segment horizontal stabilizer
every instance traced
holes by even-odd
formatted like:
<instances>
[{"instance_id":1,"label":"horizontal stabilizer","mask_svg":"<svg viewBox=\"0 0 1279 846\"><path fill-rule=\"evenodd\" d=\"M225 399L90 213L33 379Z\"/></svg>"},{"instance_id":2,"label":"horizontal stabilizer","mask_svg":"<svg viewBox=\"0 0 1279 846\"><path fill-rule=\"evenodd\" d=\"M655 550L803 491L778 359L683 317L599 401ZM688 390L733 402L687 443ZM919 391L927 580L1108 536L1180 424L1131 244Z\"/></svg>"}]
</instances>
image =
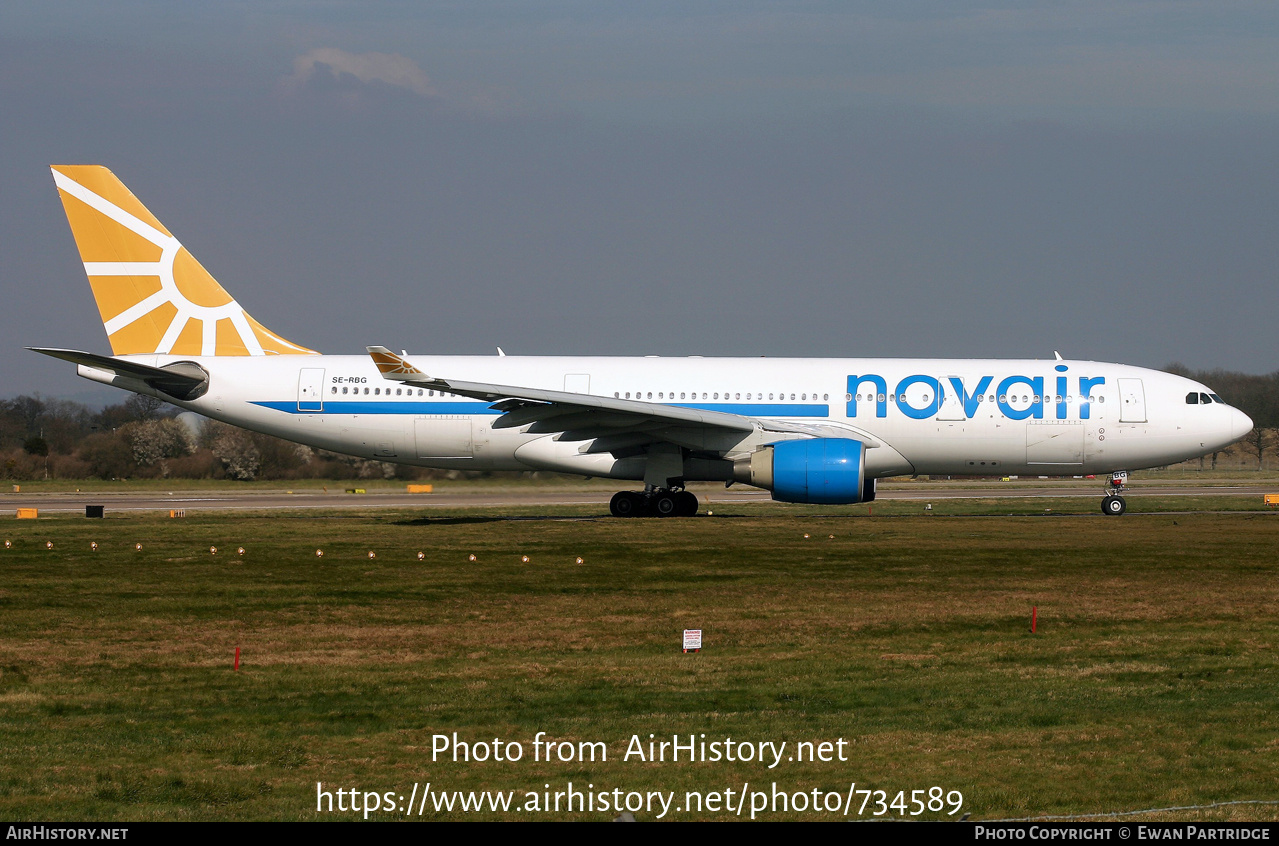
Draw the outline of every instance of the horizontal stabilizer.
<instances>
[{"instance_id":1,"label":"horizontal stabilizer","mask_svg":"<svg viewBox=\"0 0 1279 846\"><path fill-rule=\"evenodd\" d=\"M193 362L179 362L161 367L155 367L132 361L80 351L54 348L29 348L33 351L83 366L138 380L157 391L178 400L188 401L200 397L208 390L209 374L201 367Z\"/></svg>"}]
</instances>

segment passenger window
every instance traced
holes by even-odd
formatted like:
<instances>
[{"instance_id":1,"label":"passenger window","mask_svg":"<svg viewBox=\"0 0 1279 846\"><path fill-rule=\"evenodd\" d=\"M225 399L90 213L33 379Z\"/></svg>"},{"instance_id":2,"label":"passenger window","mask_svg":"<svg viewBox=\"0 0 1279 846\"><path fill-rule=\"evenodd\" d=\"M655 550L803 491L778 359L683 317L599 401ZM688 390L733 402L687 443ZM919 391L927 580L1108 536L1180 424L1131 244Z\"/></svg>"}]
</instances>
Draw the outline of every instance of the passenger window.
<instances>
[{"instance_id":1,"label":"passenger window","mask_svg":"<svg viewBox=\"0 0 1279 846\"><path fill-rule=\"evenodd\" d=\"M335 386L333 386L331 390L332 395L337 393L337 387Z\"/></svg>"},{"instance_id":2,"label":"passenger window","mask_svg":"<svg viewBox=\"0 0 1279 846\"><path fill-rule=\"evenodd\" d=\"M348 388L347 387L343 387L342 389L342 393L345 394L349 393L348 392Z\"/></svg>"},{"instance_id":3,"label":"passenger window","mask_svg":"<svg viewBox=\"0 0 1279 846\"><path fill-rule=\"evenodd\" d=\"M366 386L363 390L364 395L368 395L369 393L369 388L367 387Z\"/></svg>"}]
</instances>

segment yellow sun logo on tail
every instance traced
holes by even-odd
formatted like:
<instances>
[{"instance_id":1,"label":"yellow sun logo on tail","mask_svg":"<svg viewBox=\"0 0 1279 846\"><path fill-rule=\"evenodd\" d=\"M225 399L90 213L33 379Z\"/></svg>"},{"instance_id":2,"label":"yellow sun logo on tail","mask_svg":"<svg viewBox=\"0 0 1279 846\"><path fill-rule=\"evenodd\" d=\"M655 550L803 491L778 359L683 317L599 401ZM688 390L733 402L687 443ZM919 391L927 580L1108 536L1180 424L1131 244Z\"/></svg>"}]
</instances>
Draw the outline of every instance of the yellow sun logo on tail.
<instances>
[{"instance_id":1,"label":"yellow sun logo on tail","mask_svg":"<svg viewBox=\"0 0 1279 846\"><path fill-rule=\"evenodd\" d=\"M98 306L114 355L165 354L200 356L234 356L315 353L286 340L256 322L107 168L99 166L52 166L52 172Z\"/></svg>"},{"instance_id":2,"label":"yellow sun logo on tail","mask_svg":"<svg viewBox=\"0 0 1279 846\"><path fill-rule=\"evenodd\" d=\"M403 358L384 347L374 346L367 348L374 363L382 374L395 375L422 375L422 371L410 364Z\"/></svg>"}]
</instances>

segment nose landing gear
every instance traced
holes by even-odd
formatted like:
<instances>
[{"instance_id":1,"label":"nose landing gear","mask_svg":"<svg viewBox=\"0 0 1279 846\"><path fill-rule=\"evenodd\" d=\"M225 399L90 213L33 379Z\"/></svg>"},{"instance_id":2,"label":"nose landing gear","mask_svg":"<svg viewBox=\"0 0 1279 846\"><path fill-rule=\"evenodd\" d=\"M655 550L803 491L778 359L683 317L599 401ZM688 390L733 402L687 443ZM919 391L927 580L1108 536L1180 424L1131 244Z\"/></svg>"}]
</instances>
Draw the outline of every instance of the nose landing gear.
<instances>
[{"instance_id":1,"label":"nose landing gear","mask_svg":"<svg viewBox=\"0 0 1279 846\"><path fill-rule=\"evenodd\" d=\"M623 491L613 495L610 504L610 513L616 517L687 517L696 516L700 503L695 495L685 490L668 488L647 490L643 492Z\"/></svg>"},{"instance_id":2,"label":"nose landing gear","mask_svg":"<svg viewBox=\"0 0 1279 846\"><path fill-rule=\"evenodd\" d=\"M1106 485L1107 494L1102 501L1102 513L1111 516L1119 516L1126 512L1126 503L1124 498L1118 494L1126 491L1126 483L1128 475L1126 471L1118 471L1111 474Z\"/></svg>"}]
</instances>

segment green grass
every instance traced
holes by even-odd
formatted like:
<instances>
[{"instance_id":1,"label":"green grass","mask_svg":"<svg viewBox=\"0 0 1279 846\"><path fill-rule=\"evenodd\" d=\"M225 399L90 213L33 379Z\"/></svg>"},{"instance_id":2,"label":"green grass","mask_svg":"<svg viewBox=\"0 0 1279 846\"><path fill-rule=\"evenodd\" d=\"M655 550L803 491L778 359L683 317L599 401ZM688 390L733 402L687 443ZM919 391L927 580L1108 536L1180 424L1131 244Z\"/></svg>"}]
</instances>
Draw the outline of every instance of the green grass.
<instances>
[{"instance_id":1,"label":"green grass","mask_svg":"<svg viewBox=\"0 0 1279 846\"><path fill-rule=\"evenodd\" d=\"M769 789L847 791L849 783L893 792L935 786L962 791L973 818L1100 812L1279 797L1279 711L1275 710L1279 525L1274 513L1133 514L1105 519L1092 498L1045 501L956 500L934 503L879 503L832 512L803 506L715 505L715 518L622 521L598 518L601 508L520 508L510 520L482 511L345 511L340 513L10 520L0 532L14 547L0 550L0 816L12 819L316 819L315 786L408 794L415 781L446 789L554 790L569 782L630 790ZM645 764L620 760L632 733L757 741L848 740L849 762ZM607 763L433 763L432 734L455 732L465 741L519 740L531 756L534 733L609 744ZM1186 818L1276 818L1274 805L1168 815ZM686 656L679 649L682 628L704 628L706 650ZM1176 510L1216 506L1232 497L1169 498ZM1031 606L1038 606L1039 631L1029 632ZM606 820L610 813L553 815Z\"/></svg>"}]
</instances>

